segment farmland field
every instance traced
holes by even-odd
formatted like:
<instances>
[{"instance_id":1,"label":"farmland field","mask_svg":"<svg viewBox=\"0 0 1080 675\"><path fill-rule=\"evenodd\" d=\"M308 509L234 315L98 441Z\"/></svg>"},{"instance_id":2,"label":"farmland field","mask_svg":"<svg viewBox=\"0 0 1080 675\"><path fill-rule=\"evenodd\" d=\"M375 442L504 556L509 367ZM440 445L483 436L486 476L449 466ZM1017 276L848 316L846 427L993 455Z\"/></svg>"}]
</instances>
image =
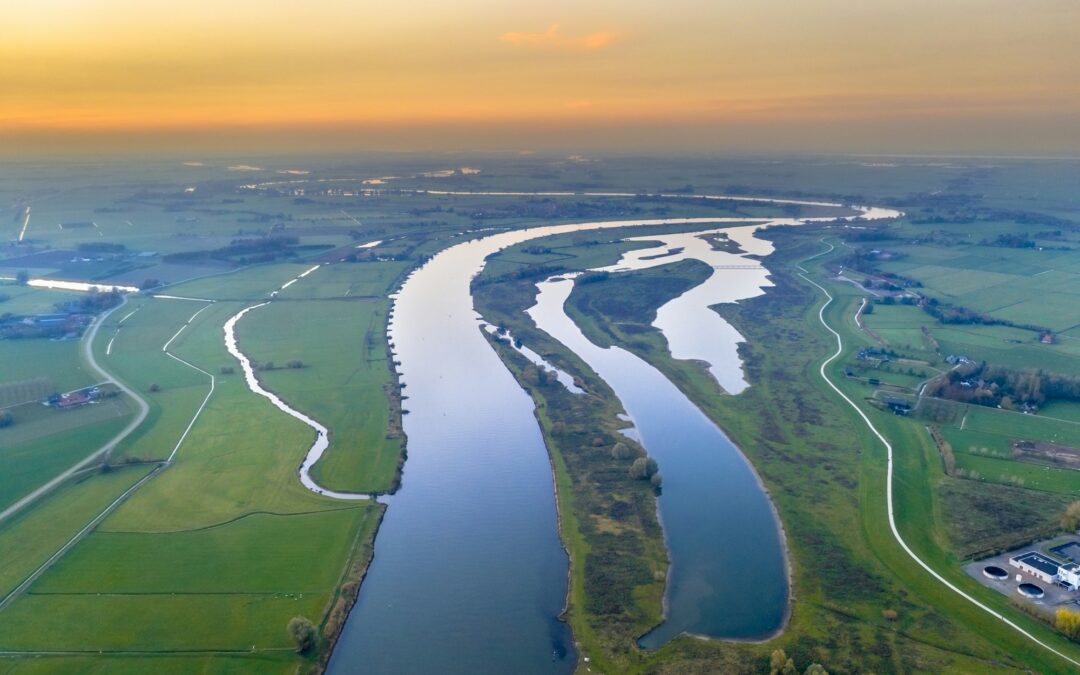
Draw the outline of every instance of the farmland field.
<instances>
[{"instance_id":1,"label":"farmland field","mask_svg":"<svg viewBox=\"0 0 1080 675\"><path fill-rule=\"evenodd\" d=\"M836 343L817 318L823 299L809 278L835 297L821 316L843 336L842 355L824 371L894 445L897 530L934 571L1065 654L1076 654L1076 644L961 574L959 562L1057 532L1064 505L1080 497L1080 472L1014 454L1018 440L1080 447L1080 402L1062 397L987 405L918 395L923 384L967 373L967 363L1080 377L1080 208L1075 197L1076 163L1002 162L992 169L959 160L950 168L908 159L881 166L850 159L743 161L476 155L452 161L483 172L425 176L448 159L403 155L90 162L58 168L29 162L0 185L0 233L8 237L33 197L28 239L0 250L0 271L145 286L104 319L94 339L0 339L0 407L10 408L12 426L0 428L0 511L102 447L138 413L128 395L63 412L40 405L44 396L102 382L81 351L85 345L104 372L147 402L147 418L108 455L0 523L0 672L307 672L320 669L355 597L381 577L364 578L383 517L405 493L380 501L336 499L301 485L297 470L316 438L313 429L252 391L225 343L225 322L257 303L236 325L237 346L255 365L260 385L329 429L329 448L310 476L326 490L381 494L410 489L400 385L386 331L395 294L409 274L450 246L495 232L550 224L629 219L838 215L836 208L692 199L693 194L730 194L888 205L907 215L882 223L822 223L766 230L776 251L762 258L772 283L760 297L714 307L747 340L738 351L750 388L738 396L723 395L701 364L671 358L665 336L649 323L660 305L704 279L709 269L680 264L612 277L572 296L567 311L592 340L629 349L659 370L744 451L773 501L785 531L794 601L782 631L760 643L677 638L657 650L642 650L635 640L663 617L665 542L655 506L664 496L595 449L618 437L620 403L602 378L523 315L542 277L612 264L625 251L652 245L625 237L688 231L686 225L581 232L532 241L493 254L473 286L475 309L582 382L589 394L579 398L543 384L518 353L498 343L495 350L532 400L553 468L561 538L570 555L567 620L576 640L567 659L608 672L760 672L776 647L835 672L1063 671L1060 659L944 588L898 546L889 528L884 447L818 373ZM0 281L0 321L29 324L86 294L43 290ZM446 616L500 622L508 613L447 588ZM285 627L295 615L311 619L318 637L314 649L297 655ZM446 486L481 506L492 487L464 480ZM486 191L569 191L569 196L480 194ZM458 559L460 542L445 541L446 564ZM861 331L853 318L865 298L871 303ZM448 533L415 528L434 543ZM645 196L675 190L686 199ZM898 398L916 405L892 414Z\"/></svg>"}]
</instances>

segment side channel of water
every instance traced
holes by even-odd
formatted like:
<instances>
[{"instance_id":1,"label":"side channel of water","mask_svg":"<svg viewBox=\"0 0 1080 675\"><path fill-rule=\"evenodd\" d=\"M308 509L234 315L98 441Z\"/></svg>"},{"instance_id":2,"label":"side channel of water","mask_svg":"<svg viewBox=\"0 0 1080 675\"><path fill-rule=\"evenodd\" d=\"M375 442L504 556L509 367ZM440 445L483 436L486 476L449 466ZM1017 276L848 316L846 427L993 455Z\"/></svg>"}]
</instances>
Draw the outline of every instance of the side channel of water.
<instances>
[{"instance_id":1,"label":"side channel of water","mask_svg":"<svg viewBox=\"0 0 1080 675\"><path fill-rule=\"evenodd\" d=\"M652 365L619 347L602 348L589 341L563 310L574 284L573 278L558 277L539 283L537 304L527 312L538 326L580 356L614 389L636 426L641 442L658 462L665 482L659 506L671 563L665 597L665 621L640 640L643 647L656 648L681 633L728 639L763 639L780 629L787 615L789 584L783 539L776 514L753 468L728 437ZM726 390L740 391L746 386L736 348L741 336L708 307L714 303L756 296L767 283L765 270L754 260L714 250L695 233L639 237L660 242L660 247L631 252L607 271L638 269L688 258L700 259L715 267L712 277L659 309L656 324L666 334L675 357L707 360L714 376ZM734 228L721 231L746 246L754 229ZM679 254L655 258L657 250L679 250Z\"/></svg>"}]
</instances>

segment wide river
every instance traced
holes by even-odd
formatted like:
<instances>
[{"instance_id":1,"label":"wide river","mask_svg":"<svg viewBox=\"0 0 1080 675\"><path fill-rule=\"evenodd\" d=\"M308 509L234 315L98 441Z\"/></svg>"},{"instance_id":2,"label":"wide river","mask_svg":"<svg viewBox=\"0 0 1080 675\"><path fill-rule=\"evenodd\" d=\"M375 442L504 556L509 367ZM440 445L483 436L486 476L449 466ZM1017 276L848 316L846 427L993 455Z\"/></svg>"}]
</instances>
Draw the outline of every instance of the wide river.
<instances>
[{"instance_id":1,"label":"wide river","mask_svg":"<svg viewBox=\"0 0 1080 675\"><path fill-rule=\"evenodd\" d=\"M484 338L468 286L489 255L514 244L544 236L583 230L652 225L766 222L748 218L682 218L557 225L495 234L443 250L411 275L396 298L390 333L406 394L408 453L402 489L392 498L375 544L375 558L329 665L331 673L475 673L479 672L564 673L573 670L576 660L569 629L558 620L567 590L568 560L558 538L552 477L547 452L533 414L535 407ZM782 573L775 583L787 586Z\"/></svg>"}]
</instances>

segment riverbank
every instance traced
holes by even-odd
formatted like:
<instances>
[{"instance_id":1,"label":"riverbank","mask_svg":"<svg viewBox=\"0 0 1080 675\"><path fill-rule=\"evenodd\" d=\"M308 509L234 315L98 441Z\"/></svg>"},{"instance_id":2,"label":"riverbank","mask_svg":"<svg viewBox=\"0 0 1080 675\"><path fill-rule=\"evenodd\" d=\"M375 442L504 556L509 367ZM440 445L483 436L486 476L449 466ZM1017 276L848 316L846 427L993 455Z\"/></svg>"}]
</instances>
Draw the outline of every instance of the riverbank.
<instances>
[{"instance_id":1,"label":"riverbank","mask_svg":"<svg viewBox=\"0 0 1080 675\"><path fill-rule=\"evenodd\" d=\"M740 350L750 388L738 397L722 396L704 368L671 359L660 334L631 326L633 341L646 341L652 349L635 351L662 370L742 447L758 470L780 514L789 544L793 605L786 632L770 642L755 644L679 639L650 654L638 651L625 624L595 612L595 599L580 570L603 534L588 525L595 515L576 497L573 447L560 442L555 409L543 387L523 383L534 395L538 408L551 422L544 426L547 444L557 462L571 468L569 478L556 481L566 505L575 511L578 528L567 536L574 568L569 617L583 651L600 670L680 672L695 671L756 672L775 648L783 648L799 662L819 661L831 670L885 669L946 669L977 670L990 665L982 659L1003 659L1007 656L969 628L938 617L930 605L891 577L864 536L864 522L873 525L874 510L861 514L863 458L851 441L858 438L857 428L803 376L817 353L826 353L827 345L811 316L812 296L786 268L813 245L810 234L784 228L767 234L778 248L767 260L774 286L760 297L724 307L722 313L748 341ZM546 359L582 378L595 395L606 390L602 383L592 382L573 355L536 330L521 312L532 303L536 292L529 282L507 283L477 293L477 307L493 324L503 321ZM899 622L885 618L892 607L904 610ZM606 329L627 327L599 317ZM651 603L657 616L661 605L658 597ZM559 248L560 255L576 253L573 249Z\"/></svg>"},{"instance_id":2,"label":"riverbank","mask_svg":"<svg viewBox=\"0 0 1080 675\"><path fill-rule=\"evenodd\" d=\"M377 502L375 506L379 511L373 527L369 530L360 530L357 534L352 551L329 607L321 624L319 645L315 662L308 671L308 675L321 675L325 672L349 615L359 596L360 589L367 574L374 556L374 543L386 512L386 505Z\"/></svg>"}]
</instances>

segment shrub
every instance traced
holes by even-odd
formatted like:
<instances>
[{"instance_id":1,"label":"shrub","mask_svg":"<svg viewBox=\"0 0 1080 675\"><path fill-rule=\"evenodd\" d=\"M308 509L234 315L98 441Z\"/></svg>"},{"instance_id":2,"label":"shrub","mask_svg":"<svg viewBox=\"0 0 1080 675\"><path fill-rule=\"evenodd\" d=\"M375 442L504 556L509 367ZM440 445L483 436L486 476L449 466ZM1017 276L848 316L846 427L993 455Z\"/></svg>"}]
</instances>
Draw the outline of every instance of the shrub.
<instances>
[{"instance_id":1,"label":"shrub","mask_svg":"<svg viewBox=\"0 0 1080 675\"><path fill-rule=\"evenodd\" d=\"M152 393L157 393L161 391L161 389L160 385L156 383L152 383L149 387L149 392Z\"/></svg>"},{"instance_id":2,"label":"shrub","mask_svg":"<svg viewBox=\"0 0 1080 675\"><path fill-rule=\"evenodd\" d=\"M1080 501L1073 501L1066 506L1061 518L1061 525L1063 529L1070 532L1074 532L1080 529Z\"/></svg>"},{"instance_id":3,"label":"shrub","mask_svg":"<svg viewBox=\"0 0 1080 675\"><path fill-rule=\"evenodd\" d=\"M287 626L287 630L296 647L297 653L304 653L310 650L314 647L316 634L315 628L311 621L305 617L298 616L291 619Z\"/></svg>"},{"instance_id":4,"label":"shrub","mask_svg":"<svg viewBox=\"0 0 1080 675\"><path fill-rule=\"evenodd\" d=\"M1072 639L1080 638L1080 613L1064 608L1058 608L1055 614L1054 626L1060 632Z\"/></svg>"},{"instance_id":5,"label":"shrub","mask_svg":"<svg viewBox=\"0 0 1080 675\"><path fill-rule=\"evenodd\" d=\"M652 458L646 457L639 457L634 461L629 470L629 474L631 478L640 480L649 479L658 471L657 463Z\"/></svg>"},{"instance_id":6,"label":"shrub","mask_svg":"<svg viewBox=\"0 0 1080 675\"><path fill-rule=\"evenodd\" d=\"M614 459L621 460L633 458L635 454L633 450L623 442L617 442L612 449L611 454Z\"/></svg>"},{"instance_id":7,"label":"shrub","mask_svg":"<svg viewBox=\"0 0 1080 675\"><path fill-rule=\"evenodd\" d=\"M230 375L235 372L233 366L222 366L219 372L223 375Z\"/></svg>"}]
</instances>

